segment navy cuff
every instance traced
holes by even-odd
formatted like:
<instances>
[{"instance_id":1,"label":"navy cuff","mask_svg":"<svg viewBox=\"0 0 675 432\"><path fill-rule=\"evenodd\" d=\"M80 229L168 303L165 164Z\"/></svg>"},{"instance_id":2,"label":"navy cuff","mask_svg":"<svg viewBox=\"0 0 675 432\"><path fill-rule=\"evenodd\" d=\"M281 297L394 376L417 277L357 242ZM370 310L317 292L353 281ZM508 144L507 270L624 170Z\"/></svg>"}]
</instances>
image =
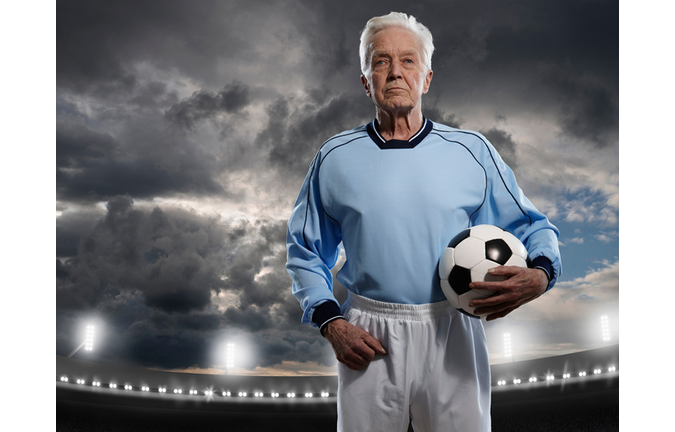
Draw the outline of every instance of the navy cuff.
<instances>
[{"instance_id":1,"label":"navy cuff","mask_svg":"<svg viewBox=\"0 0 675 432\"><path fill-rule=\"evenodd\" d=\"M551 261L547 257L543 256L540 256L532 260L531 268L538 268L544 270L547 275L549 283L552 279L554 275L554 272Z\"/></svg>"},{"instance_id":2,"label":"navy cuff","mask_svg":"<svg viewBox=\"0 0 675 432\"><path fill-rule=\"evenodd\" d=\"M319 326L320 330L323 336L323 329L324 325L334 320L342 317L341 311L339 306L335 302L331 301L328 301L315 308L314 312L312 316L312 321Z\"/></svg>"}]
</instances>

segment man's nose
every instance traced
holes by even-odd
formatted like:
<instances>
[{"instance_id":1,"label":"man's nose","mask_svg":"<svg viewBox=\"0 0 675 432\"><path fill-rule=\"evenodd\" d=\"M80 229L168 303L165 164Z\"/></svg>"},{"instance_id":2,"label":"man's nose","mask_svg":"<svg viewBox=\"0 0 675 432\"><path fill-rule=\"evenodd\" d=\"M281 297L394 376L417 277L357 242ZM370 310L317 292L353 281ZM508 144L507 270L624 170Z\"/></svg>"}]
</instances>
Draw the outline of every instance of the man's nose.
<instances>
[{"instance_id":1,"label":"man's nose","mask_svg":"<svg viewBox=\"0 0 675 432\"><path fill-rule=\"evenodd\" d=\"M392 62L389 70L389 74L388 79L391 80L395 80L401 78L401 68L398 62Z\"/></svg>"}]
</instances>

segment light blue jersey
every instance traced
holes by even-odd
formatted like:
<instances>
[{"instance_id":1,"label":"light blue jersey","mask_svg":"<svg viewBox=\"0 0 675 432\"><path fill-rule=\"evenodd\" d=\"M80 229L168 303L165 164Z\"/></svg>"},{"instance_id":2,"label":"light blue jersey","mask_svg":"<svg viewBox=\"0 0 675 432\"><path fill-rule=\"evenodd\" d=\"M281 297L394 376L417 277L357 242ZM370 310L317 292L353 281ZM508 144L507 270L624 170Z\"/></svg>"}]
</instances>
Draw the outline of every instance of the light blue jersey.
<instances>
[{"instance_id":1,"label":"light blue jersey","mask_svg":"<svg viewBox=\"0 0 675 432\"><path fill-rule=\"evenodd\" d=\"M553 286L561 271L557 229L522 193L511 170L488 141L479 133L451 128L425 119L421 130L408 141L384 140L377 131L376 122L333 136L321 147L311 164L288 223L287 242L288 253L287 268L293 280L293 293L300 302L303 312L302 322L310 323L316 307L328 301L337 303L332 291L332 276L329 270L336 264L341 241L348 259L336 277L346 288L363 297L390 303L417 304L433 303L446 299L439 285L437 267L442 251L457 233L473 225L490 224L504 228L520 238L527 248L531 259L546 257L552 265L549 288Z\"/></svg>"}]
</instances>

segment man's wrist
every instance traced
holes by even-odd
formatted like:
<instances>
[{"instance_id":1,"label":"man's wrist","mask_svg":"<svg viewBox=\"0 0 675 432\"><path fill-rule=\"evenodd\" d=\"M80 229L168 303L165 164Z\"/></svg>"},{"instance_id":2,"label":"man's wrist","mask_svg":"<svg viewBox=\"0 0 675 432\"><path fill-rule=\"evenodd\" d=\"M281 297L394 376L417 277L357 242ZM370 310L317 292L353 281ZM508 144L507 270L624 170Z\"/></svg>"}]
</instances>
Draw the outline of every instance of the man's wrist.
<instances>
[{"instance_id":1,"label":"man's wrist","mask_svg":"<svg viewBox=\"0 0 675 432\"><path fill-rule=\"evenodd\" d=\"M342 316L336 316L324 322L320 327L320 331L321 335L325 337L326 330L328 329L330 323L332 323L339 320L344 320L346 319Z\"/></svg>"},{"instance_id":2,"label":"man's wrist","mask_svg":"<svg viewBox=\"0 0 675 432\"><path fill-rule=\"evenodd\" d=\"M340 307L334 301L328 301L315 308L312 316L312 320L319 328L323 337L327 324L338 319L344 319L341 313Z\"/></svg>"},{"instance_id":3,"label":"man's wrist","mask_svg":"<svg viewBox=\"0 0 675 432\"><path fill-rule=\"evenodd\" d=\"M532 262L531 268L543 270L546 275L548 280L548 285L553 278L554 272L553 267L551 261L547 257L543 256L538 256L540 257L535 258Z\"/></svg>"}]
</instances>

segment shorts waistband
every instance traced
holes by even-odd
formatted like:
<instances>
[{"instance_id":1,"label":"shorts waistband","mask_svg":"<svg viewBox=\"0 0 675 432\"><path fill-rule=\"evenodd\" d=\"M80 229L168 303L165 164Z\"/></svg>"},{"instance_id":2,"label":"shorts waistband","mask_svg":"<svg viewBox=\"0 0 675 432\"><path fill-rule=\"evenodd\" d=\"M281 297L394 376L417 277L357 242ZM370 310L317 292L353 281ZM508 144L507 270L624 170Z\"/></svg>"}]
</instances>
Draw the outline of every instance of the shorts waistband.
<instances>
[{"instance_id":1,"label":"shorts waistband","mask_svg":"<svg viewBox=\"0 0 675 432\"><path fill-rule=\"evenodd\" d=\"M457 310L446 300L433 303L423 304L401 304L384 302L357 295L349 290L347 299L341 308L345 314L349 309L355 309L385 318L401 319L422 321L447 316Z\"/></svg>"}]
</instances>

